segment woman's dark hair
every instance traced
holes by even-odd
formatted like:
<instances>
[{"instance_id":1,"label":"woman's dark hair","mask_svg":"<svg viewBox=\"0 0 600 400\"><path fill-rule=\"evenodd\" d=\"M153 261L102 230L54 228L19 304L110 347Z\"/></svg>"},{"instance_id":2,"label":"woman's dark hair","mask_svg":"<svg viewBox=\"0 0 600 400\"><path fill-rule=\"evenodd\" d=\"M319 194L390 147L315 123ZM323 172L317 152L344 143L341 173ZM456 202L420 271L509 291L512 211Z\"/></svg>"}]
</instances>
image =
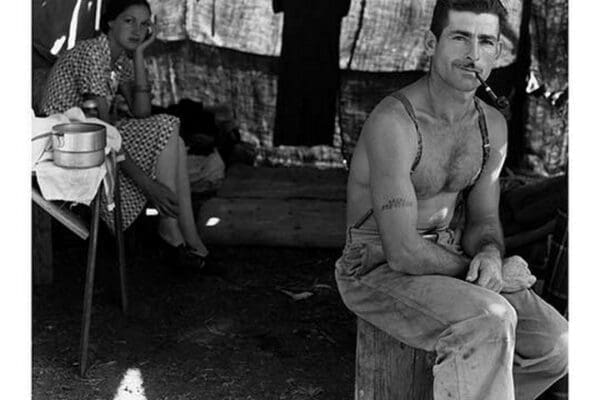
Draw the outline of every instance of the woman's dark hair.
<instances>
[{"instance_id":1,"label":"woman's dark hair","mask_svg":"<svg viewBox=\"0 0 600 400\"><path fill-rule=\"evenodd\" d=\"M150 6L147 0L108 0L101 19L101 29L103 33L107 34L110 28L109 27L108 22L115 20L118 16L120 14L128 8L132 6L139 5L144 6L151 12Z\"/></svg>"},{"instance_id":2,"label":"woman's dark hair","mask_svg":"<svg viewBox=\"0 0 600 400\"><path fill-rule=\"evenodd\" d=\"M507 19L507 11L500 0L438 0L435 5L432 19L430 29L438 40L443 30L448 25L448 19L449 11L468 11L477 14L487 13L497 15L499 18L501 30Z\"/></svg>"}]
</instances>

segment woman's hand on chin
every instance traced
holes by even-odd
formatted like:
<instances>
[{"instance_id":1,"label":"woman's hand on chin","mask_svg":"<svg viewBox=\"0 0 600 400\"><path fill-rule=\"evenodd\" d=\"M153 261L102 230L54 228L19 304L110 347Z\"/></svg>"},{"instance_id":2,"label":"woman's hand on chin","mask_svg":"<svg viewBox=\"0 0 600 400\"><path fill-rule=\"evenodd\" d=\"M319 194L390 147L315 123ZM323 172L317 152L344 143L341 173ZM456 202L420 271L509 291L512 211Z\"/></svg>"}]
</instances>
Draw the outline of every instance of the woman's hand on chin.
<instances>
[{"instance_id":1,"label":"woman's hand on chin","mask_svg":"<svg viewBox=\"0 0 600 400\"><path fill-rule=\"evenodd\" d=\"M143 54L143 53L147 47L155 41L157 35L157 31L153 23L148 29L150 33L150 35L137 47L135 51L139 54Z\"/></svg>"}]
</instances>

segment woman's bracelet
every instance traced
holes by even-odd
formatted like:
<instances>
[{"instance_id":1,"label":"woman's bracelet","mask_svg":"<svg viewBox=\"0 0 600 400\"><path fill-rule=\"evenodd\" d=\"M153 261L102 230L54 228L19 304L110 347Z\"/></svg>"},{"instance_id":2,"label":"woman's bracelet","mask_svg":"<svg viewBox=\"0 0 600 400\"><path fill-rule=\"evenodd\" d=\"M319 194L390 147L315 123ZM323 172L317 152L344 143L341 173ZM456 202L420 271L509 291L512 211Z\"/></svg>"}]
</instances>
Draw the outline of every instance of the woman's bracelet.
<instances>
[{"instance_id":1,"label":"woman's bracelet","mask_svg":"<svg viewBox=\"0 0 600 400\"><path fill-rule=\"evenodd\" d=\"M134 88L134 92L148 92L148 94L151 90L150 85L148 84L143 85L137 84L135 84L133 90Z\"/></svg>"}]
</instances>

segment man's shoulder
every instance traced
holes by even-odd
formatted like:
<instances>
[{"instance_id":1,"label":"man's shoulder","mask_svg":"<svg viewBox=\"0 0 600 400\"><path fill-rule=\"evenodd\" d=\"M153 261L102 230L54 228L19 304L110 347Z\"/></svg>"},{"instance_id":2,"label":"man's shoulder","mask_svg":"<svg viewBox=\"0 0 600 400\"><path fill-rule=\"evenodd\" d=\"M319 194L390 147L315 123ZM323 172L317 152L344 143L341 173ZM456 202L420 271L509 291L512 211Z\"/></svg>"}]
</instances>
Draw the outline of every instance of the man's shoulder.
<instances>
[{"instance_id":1,"label":"man's shoulder","mask_svg":"<svg viewBox=\"0 0 600 400\"><path fill-rule=\"evenodd\" d=\"M495 126L498 125L506 125L506 119L502 113L496 108L490 105L479 98L478 102L485 114L486 119L488 123Z\"/></svg>"},{"instance_id":2,"label":"man's shoulder","mask_svg":"<svg viewBox=\"0 0 600 400\"><path fill-rule=\"evenodd\" d=\"M374 108L369 115L363 126L363 132L366 136L366 140L386 140L401 141L408 136L412 135L412 132L415 128L407 111L401 102L389 95L381 100Z\"/></svg>"},{"instance_id":3,"label":"man's shoulder","mask_svg":"<svg viewBox=\"0 0 600 400\"><path fill-rule=\"evenodd\" d=\"M414 122L407 107L411 107L411 100L414 90L409 87L405 87L388 94L376 105L369 115L368 120L377 123L393 123L397 124L399 128L409 128L414 127ZM405 99L406 101L400 100Z\"/></svg>"},{"instance_id":4,"label":"man's shoulder","mask_svg":"<svg viewBox=\"0 0 600 400\"><path fill-rule=\"evenodd\" d=\"M373 109L365 122L361 136L365 136L365 140L369 142L376 142L392 151L397 151L401 153L411 153L416 151L418 138L417 127L414 118L415 109L412 105L420 99L423 83L421 79L388 94Z\"/></svg>"}]
</instances>

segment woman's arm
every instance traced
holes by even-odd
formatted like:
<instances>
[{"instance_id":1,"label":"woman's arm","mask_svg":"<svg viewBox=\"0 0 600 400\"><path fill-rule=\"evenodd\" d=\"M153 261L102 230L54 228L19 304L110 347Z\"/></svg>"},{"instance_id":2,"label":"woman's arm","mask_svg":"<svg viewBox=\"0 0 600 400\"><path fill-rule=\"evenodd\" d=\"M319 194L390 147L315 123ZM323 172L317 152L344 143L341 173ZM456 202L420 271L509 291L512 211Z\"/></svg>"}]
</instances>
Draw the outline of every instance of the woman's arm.
<instances>
[{"instance_id":1,"label":"woman's arm","mask_svg":"<svg viewBox=\"0 0 600 400\"><path fill-rule=\"evenodd\" d=\"M150 116L151 112L151 89L148 81L144 58L144 51L156 39L156 30L151 27L151 31L150 37L139 45L136 49L133 56L134 78L133 85L129 88L122 88L123 93L129 104L134 117L143 118Z\"/></svg>"},{"instance_id":2,"label":"woman's arm","mask_svg":"<svg viewBox=\"0 0 600 400\"><path fill-rule=\"evenodd\" d=\"M111 120L110 108L108 103L104 97L92 94L87 93L83 95L84 101L90 100L94 101L97 105L98 114L98 118L110 124L114 124L114 121Z\"/></svg>"}]
</instances>

